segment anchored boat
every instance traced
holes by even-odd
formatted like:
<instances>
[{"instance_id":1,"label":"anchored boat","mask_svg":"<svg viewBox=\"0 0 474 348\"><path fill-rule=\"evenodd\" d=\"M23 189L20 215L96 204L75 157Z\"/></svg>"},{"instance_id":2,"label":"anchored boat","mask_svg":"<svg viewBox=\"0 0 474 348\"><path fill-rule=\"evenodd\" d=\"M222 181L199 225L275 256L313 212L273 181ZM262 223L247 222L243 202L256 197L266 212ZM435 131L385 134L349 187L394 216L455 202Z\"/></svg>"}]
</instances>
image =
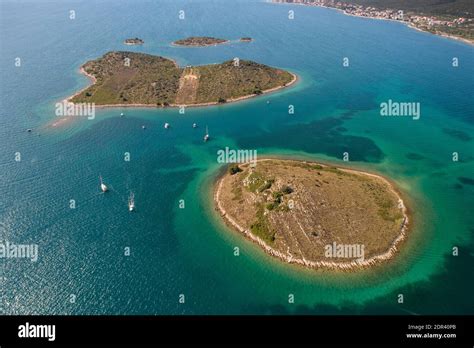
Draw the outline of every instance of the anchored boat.
<instances>
[{"instance_id":1,"label":"anchored boat","mask_svg":"<svg viewBox=\"0 0 474 348\"><path fill-rule=\"evenodd\" d=\"M99 176L100 182L100 187L101 191L105 193L106 192L108 191L108 188L104 183L101 176Z\"/></svg>"}]
</instances>

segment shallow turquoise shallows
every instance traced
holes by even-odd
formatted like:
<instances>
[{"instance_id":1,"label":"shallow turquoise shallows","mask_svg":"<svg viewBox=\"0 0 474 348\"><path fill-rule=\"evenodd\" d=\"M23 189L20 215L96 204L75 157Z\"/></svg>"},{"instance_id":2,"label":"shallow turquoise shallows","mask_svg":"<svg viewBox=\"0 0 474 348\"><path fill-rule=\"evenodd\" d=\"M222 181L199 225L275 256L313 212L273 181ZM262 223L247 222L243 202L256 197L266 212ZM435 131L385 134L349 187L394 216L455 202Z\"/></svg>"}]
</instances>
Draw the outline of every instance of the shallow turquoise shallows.
<instances>
[{"instance_id":1,"label":"shallow turquoise shallows","mask_svg":"<svg viewBox=\"0 0 474 348\"><path fill-rule=\"evenodd\" d=\"M1 259L0 312L6 314L246 314L307 313L317 314L474 314L474 131L474 46L417 31L398 23L346 16L335 10L252 1L215 1L135 1L25 2L1 1L0 6L0 241L22 244L39 244L39 260ZM278 155L347 165L385 175L397 184L411 210L412 222L408 239L394 261L355 274L308 270L277 261L235 232L227 228L213 208L212 185L222 169L215 152L225 147L257 150L259 156ZM82 63L114 50L131 50L174 58L180 65L211 64L238 57L289 70L301 77L297 85L282 91L234 104L201 108L188 108L183 116L175 109L100 109L93 120L78 118L54 128L56 103L89 83L78 71ZM421 103L421 118L380 116L380 103L390 100ZM214 36L233 40L230 44L204 48L172 47L170 42L188 36ZM123 46L123 39L136 36L145 40L144 46ZM136 212L128 213L127 198L130 191L135 192ZM99 192L99 174L111 189L106 195ZM212 141L202 141L207 124ZM237 42L243 35L255 39L250 43ZM342 162L343 152L348 152L350 163ZM288 294L294 294L295 304L288 304ZM288 19L288 10L295 10L295 19ZM124 153L130 152L131 161L124 161ZM16 58L21 58L21 67L14 67ZM76 209L70 209L70 200L76 200ZM234 256L234 247L240 247L240 256ZM289 105L294 105L294 114L288 114ZM404 303L398 303L399 294L404 294ZM459 66L453 67L453 58L458 58ZM184 294L185 303L179 303L180 294ZM182 9L186 19L177 17ZM346 56L350 66L342 66ZM22 161L14 161L19 152Z\"/></svg>"}]
</instances>

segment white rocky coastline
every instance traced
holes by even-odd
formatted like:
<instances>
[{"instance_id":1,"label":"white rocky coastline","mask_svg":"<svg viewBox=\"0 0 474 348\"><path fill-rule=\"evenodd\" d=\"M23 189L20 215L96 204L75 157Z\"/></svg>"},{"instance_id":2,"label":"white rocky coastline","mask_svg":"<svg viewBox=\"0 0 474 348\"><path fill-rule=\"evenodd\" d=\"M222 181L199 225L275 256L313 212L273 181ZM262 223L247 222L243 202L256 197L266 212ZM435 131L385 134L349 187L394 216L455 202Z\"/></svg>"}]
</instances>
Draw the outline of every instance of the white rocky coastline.
<instances>
[{"instance_id":1,"label":"white rocky coastline","mask_svg":"<svg viewBox=\"0 0 474 348\"><path fill-rule=\"evenodd\" d=\"M404 218L400 228L400 233L392 243L389 249L385 252L363 260L358 259L348 262L316 261L310 261L303 258L299 258L292 256L289 252L285 254L280 251L274 249L263 240L238 224L226 211L219 200L223 182L222 176L218 181L217 187L214 192L214 200L216 205L216 209L228 224L239 231L262 248L268 254L278 258L288 263L296 264L310 268L319 269L323 268L337 270L349 271L366 268L388 260L392 259L399 250L400 243L406 239L409 223L409 219L407 209L403 201L396 190L393 187L391 183L381 176L375 174L342 168L338 168L344 171L373 176L388 182L393 193L399 197L399 207L403 213ZM264 161L270 159L261 159L258 161Z\"/></svg>"}]
</instances>

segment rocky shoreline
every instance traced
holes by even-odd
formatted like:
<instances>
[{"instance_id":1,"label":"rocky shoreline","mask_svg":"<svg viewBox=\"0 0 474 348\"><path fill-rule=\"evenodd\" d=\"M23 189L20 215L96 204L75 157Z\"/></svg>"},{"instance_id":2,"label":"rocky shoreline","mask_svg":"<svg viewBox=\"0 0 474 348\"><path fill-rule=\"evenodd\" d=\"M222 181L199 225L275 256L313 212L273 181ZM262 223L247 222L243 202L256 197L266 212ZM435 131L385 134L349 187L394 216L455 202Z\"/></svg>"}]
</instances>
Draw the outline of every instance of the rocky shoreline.
<instances>
[{"instance_id":1,"label":"rocky shoreline","mask_svg":"<svg viewBox=\"0 0 474 348\"><path fill-rule=\"evenodd\" d=\"M409 226L409 220L408 211L404 202L397 191L393 186L391 182L379 175L345 168L338 168L343 171L371 176L381 179L389 184L391 190L398 198L399 207L403 213L403 221L401 225L399 234L390 246L388 250L382 253L363 260L354 260L347 262L312 261L292 256L290 253L284 253L271 247L267 242L252 233L249 229L245 229L234 220L227 212L222 205L220 198L224 178L225 174L219 178L215 187L213 196L215 207L227 225L243 234L246 238L259 245L266 253L287 263L299 265L309 268L318 269L324 268L328 269L346 271L353 271L359 269L367 268L391 259L396 255L399 250L400 244L406 239ZM256 162L272 160L270 159L261 159ZM320 164L315 162L307 162L314 164Z\"/></svg>"}]
</instances>

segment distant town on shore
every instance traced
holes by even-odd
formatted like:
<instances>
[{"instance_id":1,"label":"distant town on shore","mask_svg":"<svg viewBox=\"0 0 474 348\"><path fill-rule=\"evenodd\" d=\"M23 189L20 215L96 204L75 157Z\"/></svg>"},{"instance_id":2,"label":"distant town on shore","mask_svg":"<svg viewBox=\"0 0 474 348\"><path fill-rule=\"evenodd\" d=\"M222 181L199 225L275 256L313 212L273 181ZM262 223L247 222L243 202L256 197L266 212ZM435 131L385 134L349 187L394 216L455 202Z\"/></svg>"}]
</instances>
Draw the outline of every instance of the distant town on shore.
<instances>
[{"instance_id":1,"label":"distant town on shore","mask_svg":"<svg viewBox=\"0 0 474 348\"><path fill-rule=\"evenodd\" d=\"M378 19L393 20L403 22L416 29L439 35L450 37L462 40L469 43L474 44L474 1L469 3L455 0L448 3L428 4L424 1L420 0L413 0L408 2L400 0L392 0L388 2L385 0L347 0L343 1L325 0L271 0L275 3L287 3L300 4L312 6L319 6L338 9L349 15Z\"/></svg>"}]
</instances>

